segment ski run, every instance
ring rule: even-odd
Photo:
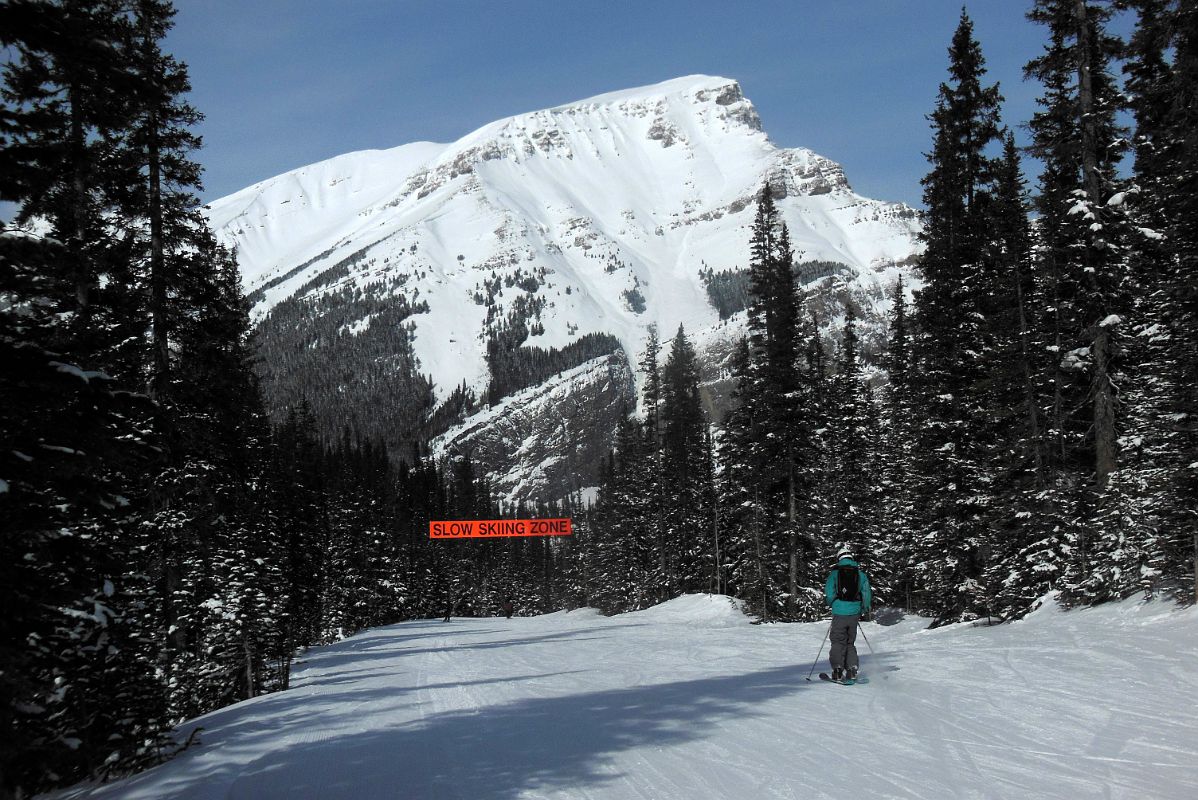
[[[57,800],[301,800],[581,798],[635,800],[794,798],[1198,798],[1198,608],[1137,599],[1064,613],[1051,599],[1024,620],[996,627],[962,624],[929,631],[926,619],[894,617],[862,625],[873,651],[858,637],[866,685],[842,686],[817,680],[827,665],[827,648],[807,681],[827,623],[755,625],[723,596],[688,595],[649,610],[608,617],[586,609],[529,618],[462,618],[406,622],[361,633],[336,644],[312,649],[299,659],[291,689],[218,710],[179,728],[180,740],[200,726],[199,742],[164,765],[124,781],[60,792]]]

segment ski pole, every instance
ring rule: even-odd
[[[825,636],[821,643],[819,650],[806,679],[807,681],[811,681],[811,675],[814,671],[816,665],[817,665],[819,658],[822,653],[822,649],[827,640],[828,636],[830,633],[830,624],[828,629],[825,633]]]
[[[860,621],[858,621],[858,630],[861,634],[872,656],[875,652],[872,650],[872,646],[864,632],[864,631],[860,624]]]

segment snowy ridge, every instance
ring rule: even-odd
[[[207,216],[223,240],[237,247],[246,290],[252,291],[280,275],[278,269],[305,261],[326,247],[351,236],[358,227],[342,217],[347,207],[358,204],[372,205],[384,201],[415,170],[444,149],[445,145],[421,142],[380,151],[361,151],[329,159],[250,186],[211,204]]]
[[[648,610],[606,618],[586,609],[537,617],[413,621],[361,633],[338,644],[312,649],[295,668],[292,689],[213,712],[179,728],[181,739],[201,725],[200,743],[159,767],[127,780],[62,792],[57,800],[150,800],[450,798],[513,800],[517,798],[701,800],[736,798],[1091,798],[1181,800],[1198,796],[1198,608],[1132,600],[1062,613],[1052,602],[1017,624],[990,627],[963,625],[927,631],[927,621],[908,617],[894,625],[862,624],[873,652],[857,637],[868,684],[851,687],[805,681],[827,623],[750,625],[724,597],[692,594]],[[831,732],[832,720],[859,720],[847,738]]]
[[[521,294],[543,301],[529,345],[558,348],[591,331],[615,334],[628,353],[640,353],[650,322],[668,336],[681,324],[696,333],[712,329],[718,322],[698,270],[744,268],[755,194],[768,177],[800,259],[844,262],[870,305],[884,305],[884,289],[916,251],[917,220],[911,208],[862,198],[852,191],[838,165],[806,149],[779,149],[765,135],[757,112],[733,79],[690,76],[498,120],[449,144],[415,143],[388,150],[352,153],[275,177],[212,203],[209,216],[222,241],[237,248],[245,282],[259,316],[321,275],[337,276],[305,291],[309,298],[349,286],[376,293],[396,293],[428,303],[429,311],[414,316],[416,353],[443,398],[462,381],[479,391],[486,385],[486,332],[510,313]],[[488,321],[487,305],[498,310]]]

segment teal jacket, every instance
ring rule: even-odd
[[[861,601],[847,601],[835,599],[837,570],[833,569],[828,576],[825,586],[825,594],[826,600],[831,606],[834,615],[845,615],[860,614],[864,608],[867,612],[871,606],[872,595],[868,578],[856,561],[846,557],[841,559],[837,566],[843,565],[858,566],[858,571]]]

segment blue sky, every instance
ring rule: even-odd
[[[926,121],[947,68],[947,48],[962,7],[961,0],[795,0],[784,2],[503,0],[177,0],[179,13],[167,47],[190,66],[194,103],[207,117],[199,129],[206,145],[198,155],[206,170],[204,199],[214,199],[272,175],[343,153],[422,140],[449,142],[496,118],[693,73],[736,78],[759,111],[766,131],[782,147],[806,146],[842,164],[854,189],[867,196],[918,204],[930,138]],[[1023,18],[1028,4],[1019,0],[975,0],[965,3],[986,56],[991,79],[1001,82],[1006,124],[1021,125],[1033,114],[1038,85],[1022,81],[1022,66],[1043,48],[1043,31]]]

